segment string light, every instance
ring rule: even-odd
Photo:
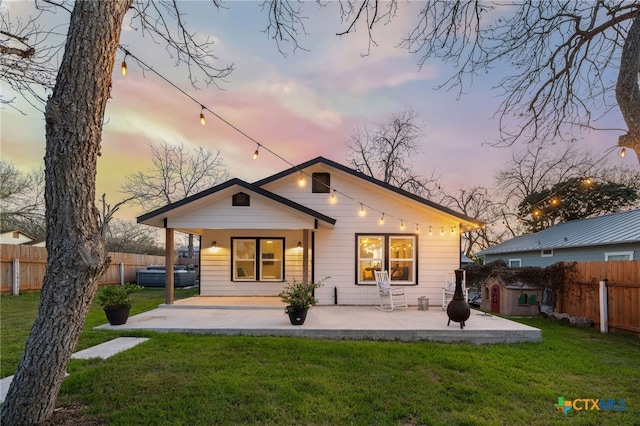
[[[126,76],[127,74],[127,67],[126,58],[128,54],[128,53],[125,49],[125,56],[121,64],[121,72],[122,76]]]
[[[337,198],[335,192],[336,194],[335,188],[332,193],[329,200],[330,204],[335,205],[337,202]]]
[[[441,227],[441,230],[440,235],[444,235],[444,227]]]
[[[401,220],[400,229],[402,231],[406,230],[405,229],[405,226],[403,220]]]
[[[432,233],[432,226],[429,226],[429,234],[431,237]]]
[[[201,106],[200,121],[203,126],[207,123],[206,122],[205,117],[203,111],[204,113],[204,107],[202,104]]]
[[[285,158],[270,149],[215,112],[208,108],[163,75],[147,64],[135,55],[130,52],[121,45],[117,47],[124,52],[125,56],[121,66],[121,71],[124,77],[127,72],[126,58],[130,55],[144,70],[154,74],[188,98],[202,107],[199,117],[202,125],[206,125],[206,120],[204,114],[205,110],[240,134],[256,144],[256,148],[253,154],[253,160],[258,159],[260,148],[264,148],[268,152],[277,158],[288,164],[300,172],[300,177],[297,184],[301,187],[305,187],[306,183],[303,175],[311,175],[300,169]],[[332,204],[337,202],[336,194],[339,193],[349,199],[358,203],[356,199],[335,189],[334,188],[330,200]],[[365,216],[366,212],[364,206],[361,202],[361,208],[358,215]],[[379,221],[380,225],[384,224],[385,213],[378,210],[382,215]],[[419,233],[419,224],[416,222],[416,233]],[[401,219],[401,229],[405,228]]]
[[[420,224],[416,223],[415,233],[418,234],[420,233],[419,229],[419,225]]]
[[[624,147],[622,147],[619,153],[619,155],[621,158],[625,158],[626,156],[626,148]]]

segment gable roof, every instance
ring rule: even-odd
[[[137,222],[142,223],[147,222],[147,224],[158,226],[158,220],[162,221],[167,214],[188,204],[219,192],[233,186],[239,186],[247,190],[260,195],[326,223],[331,226],[335,225],[336,219],[332,218],[314,210],[302,205],[255,185],[249,183],[237,178],[228,181],[186,198],[137,217]]]
[[[357,171],[341,164],[320,156],[294,167],[255,182],[254,185],[261,186],[288,176],[292,174],[299,173],[304,169],[317,164],[324,164],[331,167],[395,193],[403,196],[467,222],[473,223],[478,226],[483,226],[484,222],[463,214],[419,196]]]
[[[545,249],[556,249],[640,242],[640,210],[632,210],[603,216],[571,221],[558,224],[533,234],[519,236],[481,251],[476,254],[482,256],[494,254],[534,251]]]

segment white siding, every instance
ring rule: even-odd
[[[197,228],[204,229],[230,229],[234,228],[249,229],[293,229],[312,228],[314,223],[313,219],[293,209],[255,194],[251,194],[250,206],[232,206],[231,195],[210,205],[201,207],[187,212],[169,220],[168,226],[177,229]]]
[[[319,280],[327,276],[331,277],[317,293],[320,304],[334,304],[334,287],[337,287],[339,304],[356,305],[378,304],[377,288],[372,285],[356,285],[356,233],[383,234],[415,234],[416,224],[420,224],[418,239],[418,285],[404,287],[411,305],[417,305],[417,298],[421,296],[429,297],[431,305],[441,304],[441,289],[444,284],[446,275],[459,267],[460,255],[458,220],[444,213],[368,183],[330,168],[331,178],[331,187],[338,189],[336,205],[329,204],[329,194],[312,193],[309,178],[305,187],[301,189],[298,184],[296,175],[265,185],[266,189],[338,220],[333,230],[319,228],[315,235],[315,279]],[[362,203],[376,210],[367,209],[367,215],[362,219],[358,214]],[[384,225],[378,224],[382,212],[386,213]],[[327,171],[320,168],[307,170],[309,174],[315,171]],[[405,230],[400,230],[401,218],[404,222]],[[451,227],[455,227],[455,233],[451,233]],[[428,234],[431,225],[432,235]],[[441,228],[446,232],[441,235]]]
[[[302,250],[297,247],[298,241],[302,241],[302,231],[244,230],[210,230],[205,232],[202,238],[204,248],[201,251],[200,290],[202,296],[275,296],[282,290],[283,282],[233,282],[231,274],[231,237],[242,237],[285,238],[285,280],[295,279],[301,282],[302,278]],[[209,247],[212,241],[216,241],[216,247]]]

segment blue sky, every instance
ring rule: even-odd
[[[127,27],[127,18],[120,43],[200,102],[291,163],[297,164],[321,155],[344,164],[347,155],[346,141],[358,126],[384,122],[394,113],[410,107],[417,112],[425,130],[421,155],[414,157],[414,170],[428,174],[434,169],[442,176],[442,187],[451,192],[459,188],[477,185],[492,186],[494,173],[511,157],[511,148],[491,148],[487,143],[498,139],[498,122],[493,117],[500,100],[491,87],[510,70],[508,66],[495,69],[489,74],[475,77],[473,86],[465,88],[465,94],[458,100],[456,91],[434,90],[452,74],[442,63],[432,62],[418,70],[418,57],[394,46],[410,27],[414,14],[403,3],[398,17],[392,24],[376,27],[374,35],[377,44],[366,57],[367,41],[365,31],[338,38],[335,33],[343,29],[335,1],[324,9],[311,2],[303,4],[310,18],[305,23],[308,35],[302,35],[298,42],[308,51],[298,50],[283,57],[274,42],[263,31],[268,23],[258,1],[232,2],[217,10],[208,2],[179,2],[187,13],[186,22],[200,37],[209,36],[216,40],[215,52],[221,65],[232,62],[237,70],[219,86],[195,90],[189,85],[184,68],[175,68],[163,46]],[[114,202],[125,196],[117,191],[125,175],[149,168],[149,144],[163,141],[220,150],[232,176],[251,181],[265,177],[289,167],[287,163],[263,151],[258,160],[250,158],[257,145],[206,113],[208,123],[202,127],[198,120],[200,106],[152,74],[144,73],[129,57],[127,77],[120,76],[119,66],[125,55],[118,51],[113,80],[112,97],[106,110],[102,155],[99,160],[97,195],[107,192],[107,199]],[[25,117],[10,109],[1,110],[2,158],[25,169],[42,164],[44,153],[44,117],[39,111],[21,102]],[[599,154],[617,144],[618,133],[589,133],[585,142]],[[31,3],[12,1],[5,5],[14,15],[24,13]],[[625,127],[615,113],[608,127]],[[622,160],[611,158],[615,162],[632,165],[634,155]],[[122,217],[129,218],[143,211],[124,210]]]

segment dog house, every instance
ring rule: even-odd
[[[487,278],[481,285],[481,290],[482,298],[480,308],[485,311],[497,313],[505,315],[522,316],[536,316],[540,311],[540,302],[542,295],[543,289],[537,286],[520,282],[521,281],[507,283],[500,275],[494,275]]]

